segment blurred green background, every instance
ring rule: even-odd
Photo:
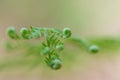
[[[36,26],[57,27],[71,27],[76,35],[80,34],[81,33],[82,35],[89,34],[95,35],[96,34],[117,34],[119,31],[119,23],[120,17],[119,12],[120,14],[119,6],[120,8],[119,4],[120,2],[117,0],[111,1],[113,0],[48,0],[26,0],[22,1],[14,0],[1,0],[0,3],[0,23],[1,27],[15,26],[17,27],[33,25]]]
[[[6,31],[7,27],[12,26],[14,26],[19,29],[21,27],[28,27],[31,25],[38,27],[52,27],[61,29],[65,27],[69,27],[72,29],[73,35],[73,36],[80,37],[84,37],[99,45],[102,47],[100,53],[95,55],[92,55],[84,51],[80,51],[80,47],[72,45],[68,43],[67,46],[68,48],[63,53],[71,53],[68,55],[66,54],[68,60],[65,60],[66,57],[63,57],[64,61],[64,65],[62,70],[58,71],[53,71],[51,70],[47,67],[43,68],[43,70],[38,67],[34,71],[25,73],[23,73],[28,67],[21,69],[14,69],[17,71],[13,71],[8,68],[6,71],[1,73],[0,76],[0,80],[31,80],[65,80],[63,79],[70,80],[81,80],[79,79],[86,80],[115,80],[120,79],[119,75],[120,71],[119,66],[119,45],[120,25],[120,1],[118,0],[0,0],[0,45],[1,59],[9,53],[10,53],[8,57],[14,56],[9,52],[6,52],[2,44],[8,38],[5,31]],[[102,48],[108,49],[107,50],[107,52],[103,51],[102,52]],[[110,58],[114,54],[118,55],[117,56]],[[20,65],[25,64],[27,63],[21,63],[22,64]],[[115,49],[115,51],[111,50]],[[70,62],[70,64],[66,64]],[[14,52],[17,53],[17,51]],[[72,64],[72,69],[71,67]]]

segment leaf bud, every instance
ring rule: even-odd
[[[7,29],[7,33],[10,38],[15,39],[19,39],[19,36],[18,36],[14,27],[10,27]]]

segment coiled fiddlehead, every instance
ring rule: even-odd
[[[15,39],[19,39],[19,37],[17,33],[16,34],[16,29],[13,27],[9,27],[7,30],[7,34],[8,34],[10,38]]]
[[[73,38],[70,38],[70,41],[72,41],[80,45],[81,46],[82,46],[88,51],[95,54],[95,53],[99,52],[100,49],[99,48],[97,45],[90,44],[89,41],[88,41],[84,38],[80,37],[82,38],[71,37]]]
[[[14,27],[9,27],[7,32],[8,32],[9,37],[11,37],[13,39],[24,39],[28,40],[34,38],[36,39],[37,38],[45,37],[45,39],[42,43],[42,49],[40,50],[40,54],[44,56],[45,56],[45,61],[48,66],[55,70],[57,70],[61,68],[62,66],[62,61],[59,56],[58,51],[62,51],[64,48],[64,44],[61,40],[62,38],[65,39],[70,37],[72,33],[71,32],[70,28],[64,28],[63,30],[59,30],[52,28],[39,28],[31,26],[29,27],[31,28],[21,28],[19,37]]]
[[[44,60],[49,67],[55,70],[57,70],[61,68],[62,66],[62,61],[60,57],[59,56],[59,52],[63,50],[65,46],[63,42],[62,43],[62,39],[64,39],[71,38],[67,40],[69,40],[78,44],[81,46],[82,46],[88,51],[93,53],[97,53],[99,51],[99,47],[95,45],[92,44],[92,46],[86,39],[79,37],[81,38],[78,38],[74,37],[70,38],[72,34],[71,29],[69,28],[64,28],[63,30],[59,30],[54,28],[45,28],[43,27],[39,28],[31,26],[29,27],[31,28],[21,28],[20,31],[19,36],[15,28],[13,27],[9,27],[7,31],[7,33],[9,36],[11,38],[16,40],[17,39],[21,40],[22,39],[29,40],[34,38],[37,39],[42,38],[44,39],[43,42],[41,42],[42,45],[40,49],[40,55],[41,55],[45,57],[45,60]]]

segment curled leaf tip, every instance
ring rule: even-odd
[[[10,38],[15,39],[19,39],[19,37],[16,32],[16,29],[14,27],[10,27],[7,29],[7,33]]]
[[[97,53],[99,51],[99,47],[95,45],[91,45],[89,48],[89,51],[93,53]]]
[[[55,70],[59,70],[62,66],[62,64],[61,60],[57,59],[53,60],[52,60],[51,64],[51,68]]]
[[[64,28],[63,31],[63,38],[68,38],[72,35],[71,30],[70,28]]]
[[[22,37],[25,39],[30,39],[30,34],[27,28],[21,28],[20,32]]]
[[[51,49],[49,47],[45,47],[41,52],[42,55],[45,55],[50,53]]]

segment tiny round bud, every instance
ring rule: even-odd
[[[51,68],[55,70],[57,70],[61,68],[62,67],[62,63],[60,59],[56,59],[52,60],[51,64]]]
[[[69,28],[64,28],[63,31],[63,36],[61,37],[65,38],[69,38],[70,37],[72,33],[71,34],[71,29]]]
[[[19,38],[14,27],[9,27],[7,30],[7,34],[8,34],[10,38],[15,39],[19,39]]]
[[[42,51],[41,53],[44,55],[48,54],[49,52],[50,54],[51,49],[49,47],[45,47]]]
[[[89,51],[93,53],[97,53],[99,51],[99,47],[95,45],[93,45],[89,47]]]
[[[64,45],[62,44],[58,45],[56,47],[57,50],[62,51],[64,49]]]
[[[21,28],[20,32],[23,38],[26,39],[30,39],[30,34],[27,28]]]

